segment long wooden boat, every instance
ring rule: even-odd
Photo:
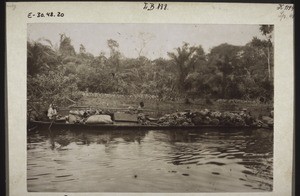
[[[55,129],[55,128],[72,129],[80,129],[84,130],[85,129],[106,130],[116,129],[120,130],[124,129],[141,130],[141,129],[146,130],[144,129],[153,130],[159,130],[186,129],[198,129],[196,130],[203,129],[211,128],[218,129],[250,129],[257,128],[259,127],[247,126],[231,126],[209,125],[199,125],[177,126],[173,126],[151,125],[143,125],[136,123],[116,122],[113,124],[82,124],[78,123],[74,124],[70,124],[63,122],[55,122],[35,121],[30,121],[29,123],[30,127],[41,127]],[[273,129],[273,127],[261,127],[259,128],[266,129]]]

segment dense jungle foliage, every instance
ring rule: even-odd
[[[79,100],[82,91],[113,94],[145,94],[154,95],[163,100],[172,100],[185,97],[212,99],[237,99],[252,100],[273,101],[273,46],[272,39],[273,25],[260,25],[260,31],[264,35],[264,39],[253,38],[250,42],[243,46],[237,46],[224,43],[213,48],[206,55],[201,45],[195,46],[185,43],[172,51],[168,52],[168,58],[160,58],[153,60],[141,55],[137,58],[126,58],[119,50],[119,43],[113,39],[107,40],[107,47],[111,50],[109,55],[101,53],[97,56],[88,53],[82,44],[78,53],[74,49],[71,38],[61,33],[59,46],[54,47],[49,40],[45,39],[27,42],[27,89],[28,101],[32,104],[36,102],[46,104],[53,102],[63,105],[69,105],[74,100]]]

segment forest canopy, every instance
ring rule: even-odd
[[[201,45],[191,45],[185,42],[173,50],[168,52],[168,58],[159,58],[151,60],[141,54],[136,58],[129,58],[120,53],[118,41],[112,39],[106,40],[110,53],[106,56],[103,52],[96,56],[86,51],[85,46],[81,44],[77,53],[72,44],[72,38],[65,34],[60,34],[59,46],[55,47],[50,40],[44,39],[27,42],[27,93],[29,102],[39,101],[45,103],[55,102],[59,104],[65,104],[69,101],[79,99],[82,91],[86,92],[120,94],[128,95],[133,94],[143,94],[154,95],[163,100],[173,100],[179,98],[193,97],[215,99],[236,99],[273,101],[273,73],[274,63],[273,58],[274,50],[272,40],[273,25],[260,25],[260,30],[265,39],[254,38],[248,43],[242,46],[237,46],[225,43],[214,47],[206,54]]]

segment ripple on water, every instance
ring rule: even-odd
[[[36,176],[44,176],[52,174],[50,173],[44,173],[35,175]]]
[[[204,164],[211,164],[220,166],[227,165],[225,163],[219,162],[218,162],[211,161]]]
[[[251,161],[243,161],[239,162],[235,162],[238,164],[245,165],[251,165],[249,166],[258,165],[265,165],[263,163]]]
[[[65,177],[74,176],[71,174],[66,174],[68,175],[64,175],[54,176],[57,178],[61,178]]]
[[[40,178],[27,178],[27,180],[31,181],[32,180],[36,180]]]
[[[255,174],[251,171],[247,170],[243,170],[242,173],[249,175],[253,175]]]
[[[56,159],[52,160],[59,164],[64,164],[69,162],[71,161],[65,160],[61,160]]]

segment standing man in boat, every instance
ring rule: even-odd
[[[54,104],[50,104],[48,111],[48,114],[47,115],[50,120],[51,120],[55,119],[57,115],[57,111],[55,105]]]

